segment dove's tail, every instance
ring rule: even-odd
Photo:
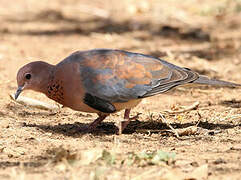
[[[211,85],[218,86],[233,87],[241,87],[241,84],[238,84],[230,82],[220,80],[212,79],[211,79],[206,76],[200,75],[198,76],[200,77],[191,83],[200,84]]]

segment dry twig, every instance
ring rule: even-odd
[[[11,99],[20,104],[29,106],[40,109],[47,110],[57,110],[61,107],[60,106],[52,104],[44,103],[46,102],[41,102],[41,101],[26,97],[22,96],[18,97],[17,101],[16,99],[15,101],[14,94],[11,94],[10,97]]]
[[[200,102],[198,101],[192,104],[193,105],[188,106],[183,109],[175,111],[170,110],[166,110],[164,111],[171,114],[180,113],[181,113],[189,111],[195,109],[199,106]]]

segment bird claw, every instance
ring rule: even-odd
[[[108,115],[101,115],[103,116],[100,115],[96,120],[85,127],[83,128],[82,132],[86,133],[93,132],[96,128],[107,116]]]

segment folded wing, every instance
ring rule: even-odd
[[[86,92],[104,100],[111,102],[126,102],[133,99],[148,97],[168,91],[176,86],[195,81],[199,76],[198,74],[188,69],[179,67],[165,61],[146,55],[117,50],[107,50],[99,49],[88,52],[84,55],[85,59],[81,61],[82,65],[81,74]]]

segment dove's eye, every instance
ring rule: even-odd
[[[31,80],[31,74],[27,73],[25,76],[25,78],[29,80],[30,78]]]

